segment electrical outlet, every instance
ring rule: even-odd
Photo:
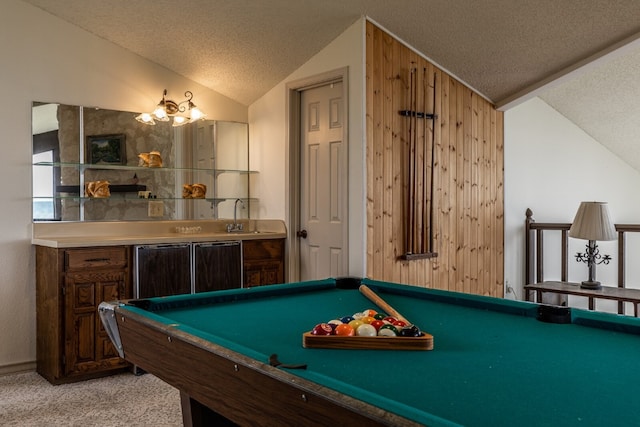
[[[507,279],[505,282],[505,294],[511,294],[513,295],[513,299],[518,300],[518,296],[515,289],[511,286],[510,281]]]
[[[163,202],[159,201],[149,201],[148,204],[148,216],[151,217],[159,217],[163,216],[164,205]]]

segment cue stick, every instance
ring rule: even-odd
[[[435,151],[436,111],[436,95],[437,73],[434,72],[433,110],[432,129],[433,127],[431,153],[431,168],[430,189],[430,193],[429,232],[428,252],[432,250],[433,242],[434,207],[434,199],[435,159],[436,149]]]
[[[413,244],[412,249],[412,253],[420,253],[419,246],[418,235],[419,215],[418,217],[419,183],[419,147],[418,149],[419,141],[419,123],[418,121],[420,112],[418,110],[418,100],[419,96],[418,85],[419,71],[417,66],[415,70],[414,101],[414,110],[415,114],[414,119],[414,126],[413,157],[413,193],[412,197],[413,201],[413,233],[412,240]]]
[[[359,288],[359,291],[366,297],[389,315],[397,319],[406,322],[408,327],[414,324],[409,321],[402,315],[385,301],[366,285],[362,284]]]
[[[413,207],[414,201],[413,197],[414,171],[414,135],[416,131],[414,124],[414,118],[415,112],[414,105],[414,101],[416,89],[414,79],[415,79],[414,68],[412,67],[410,74],[410,104],[409,108],[410,112],[409,119],[409,158],[408,162],[409,172],[409,179],[407,191],[408,193],[408,199],[407,203],[408,207],[407,246],[407,253],[413,253],[413,241],[414,211]]]
[[[416,233],[417,221],[416,203],[417,181],[417,159],[418,123],[417,119],[418,111],[417,113],[418,103],[418,71],[416,67],[414,77],[415,81],[414,86],[414,103],[412,120],[414,121],[414,130],[412,142],[412,155],[413,159],[412,166],[412,171],[413,177],[411,182],[412,186],[412,193],[411,195],[412,201],[412,253],[416,253],[416,241],[417,237]]]
[[[425,229],[428,227],[427,200],[428,200],[427,181],[427,169],[426,165],[427,161],[428,145],[427,136],[428,132],[427,115],[427,97],[428,91],[427,70],[425,66],[423,69],[423,103],[424,107],[423,112],[424,112],[423,127],[423,145],[422,180],[422,204],[421,202],[422,213],[421,248],[420,253],[425,253],[428,251],[427,244],[427,234]]]

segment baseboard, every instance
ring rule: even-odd
[[[36,370],[36,361],[26,362],[7,365],[0,366],[0,375],[4,375],[23,372],[34,371]]]

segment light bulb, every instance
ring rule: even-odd
[[[174,116],[173,121],[173,126],[175,127],[183,125],[188,122],[188,118],[183,116]]]
[[[155,122],[151,114],[147,113],[142,113],[137,116],[136,115],[136,120],[142,123],[151,125],[155,125]]]
[[[152,114],[156,117],[155,118],[161,121],[167,121],[168,117],[165,109],[162,105],[158,105]]]
[[[191,120],[192,122],[198,120],[202,119],[206,116],[205,115],[198,107],[194,106],[190,109],[190,114]]]

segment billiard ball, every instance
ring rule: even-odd
[[[344,336],[354,336],[355,332],[353,328],[348,324],[341,324],[336,327],[335,332],[334,330],[335,335]]]
[[[412,325],[410,326],[406,326],[401,329],[399,335],[403,337],[417,337],[421,336],[421,332],[418,327],[414,326],[416,325]]]
[[[360,320],[364,323],[370,324],[371,323],[375,320],[373,317],[369,316],[364,316],[366,317],[362,317]]]
[[[367,309],[363,311],[363,313],[365,316],[374,317],[377,313],[378,312],[372,309]]]
[[[357,312],[353,314],[352,317],[357,320],[362,318],[366,315],[365,314],[361,312]]]
[[[377,320],[382,320],[386,317],[388,317],[384,314],[382,313],[376,313],[373,317]]]
[[[357,331],[358,327],[364,323],[363,321],[358,319],[354,319],[348,323],[353,329],[355,331]]]
[[[388,316],[383,319],[383,320],[391,324],[393,324],[393,322],[397,321],[397,319],[393,317],[389,316]]]
[[[332,331],[335,331],[335,329],[339,324],[343,324],[341,322],[339,323],[327,323],[332,329]],[[332,333],[333,335],[333,332]]]
[[[374,320],[374,321],[370,323],[376,330],[379,330],[381,326],[383,326],[385,323],[381,320]]]
[[[378,331],[378,336],[394,337],[398,335],[398,331],[397,331],[396,327],[390,324],[384,324],[386,325],[381,326],[379,330]]]
[[[346,324],[355,319],[351,316],[347,316],[340,318],[341,322]]]
[[[333,328],[327,323],[321,323],[316,325],[315,325],[311,332],[311,334],[316,335],[331,335],[333,331]]]
[[[364,336],[373,337],[377,335],[377,332],[375,328],[370,324],[364,323],[357,328],[356,333],[357,336]]]
[[[396,326],[397,329],[401,329],[406,326],[408,326],[408,325],[405,321],[399,320],[395,320],[397,321],[391,323],[395,326]]]

